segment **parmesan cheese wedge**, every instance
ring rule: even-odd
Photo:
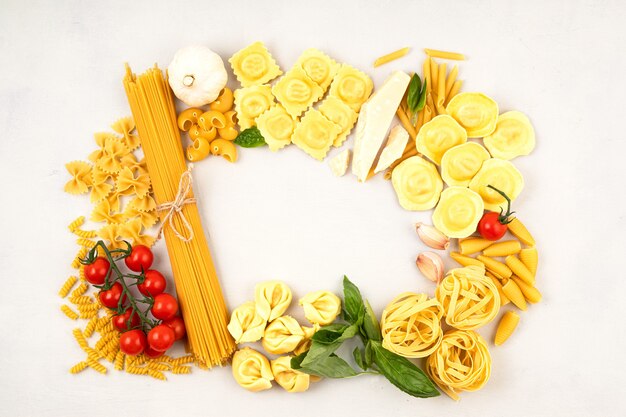
[[[408,132],[399,124],[391,129],[385,146],[381,154],[376,167],[374,173],[380,172],[386,169],[394,162],[401,157],[408,142],[409,138]]]
[[[356,134],[352,164],[352,171],[357,177],[360,182],[365,182],[372,166],[386,137],[387,132],[410,81],[410,76],[402,71],[395,71],[361,108],[356,128]]]
[[[334,157],[330,159],[328,163],[332,171],[335,176],[339,177],[343,176],[346,172],[349,164],[350,156],[350,149],[345,149]]]

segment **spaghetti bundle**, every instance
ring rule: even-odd
[[[156,66],[137,77],[127,65],[124,85],[142,145],[156,200],[159,206],[169,208],[159,213],[164,226],[163,231],[172,268],[176,288],[188,335],[188,348],[201,366],[209,367],[226,362],[235,350],[235,344],[227,329],[228,315],[221,289],[202,227],[199,214],[190,184],[188,193],[180,198],[180,189],[184,189],[183,179],[189,178],[180,138],[172,94],[161,70]]]

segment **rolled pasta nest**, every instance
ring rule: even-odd
[[[425,294],[417,294],[408,292],[399,295],[383,310],[381,321],[381,329],[383,340],[383,347],[399,355],[409,358],[421,358],[429,355],[440,345],[443,335],[440,323],[443,315],[443,310],[437,299],[430,298]]]

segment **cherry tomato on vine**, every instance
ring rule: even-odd
[[[167,320],[175,316],[178,310],[178,304],[176,300],[172,295],[165,293],[158,295],[154,297],[154,303],[151,310],[152,314],[156,319],[163,320]]]
[[[149,345],[143,350],[144,355],[152,359],[155,359],[161,356],[166,352],[162,351],[159,351],[152,349]]]
[[[483,215],[478,224],[477,229],[478,233],[485,239],[493,241],[501,239],[506,233],[508,229],[508,224],[514,219],[510,217],[515,213],[511,211],[511,200],[505,193],[490,185],[486,186],[492,189],[506,199],[507,203],[507,210],[505,214],[503,208],[499,213],[495,212],[488,212]]]
[[[182,318],[178,316],[175,316],[167,320],[165,320],[161,323],[169,327],[174,331],[175,335],[175,339],[178,340],[182,339],[186,334],[186,330],[184,322]]]
[[[166,288],[167,283],[165,278],[159,271],[150,269],[145,272],[145,279],[143,283],[136,285],[141,294],[153,297],[164,292]]]
[[[132,308],[128,308],[121,314],[114,315],[112,318],[112,323],[115,328],[120,331],[123,332],[138,326],[141,322],[140,318],[138,314],[134,312]]]
[[[118,282],[114,282],[109,290],[101,290],[98,295],[101,303],[106,307],[113,309],[117,308],[122,297],[123,291],[122,285]],[[124,302],[126,298],[124,295]]]
[[[163,352],[169,349],[173,344],[175,340],[175,333],[171,328],[163,324],[161,324],[156,326],[150,330],[147,336],[147,341],[150,348],[157,351]]]
[[[134,356],[140,354],[146,349],[147,345],[146,334],[142,331],[137,329],[135,330],[131,330],[124,333],[120,336],[120,350],[124,353],[128,355]]]
[[[84,266],[84,271],[86,280],[90,283],[94,285],[103,285],[110,268],[110,262],[106,258],[102,257],[97,257],[93,262]]]
[[[148,270],[152,264],[154,259],[154,256],[151,250],[147,246],[141,245],[137,245],[132,248],[130,254],[124,259],[127,267],[131,270],[136,272],[140,272]]]

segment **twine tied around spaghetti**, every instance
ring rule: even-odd
[[[193,239],[194,235],[193,229],[182,211],[183,206],[187,204],[192,204],[196,202],[195,198],[187,196],[192,189],[193,179],[191,175],[191,167],[181,175],[177,192],[173,201],[161,204],[155,209],[158,211],[167,211],[166,215],[162,218],[162,224],[158,234],[159,239],[161,237],[162,231],[165,226],[168,222],[170,227],[176,236],[181,240],[185,242],[189,242]],[[186,237],[178,230],[173,221],[174,214],[178,214],[184,226],[188,233],[188,237]]]

